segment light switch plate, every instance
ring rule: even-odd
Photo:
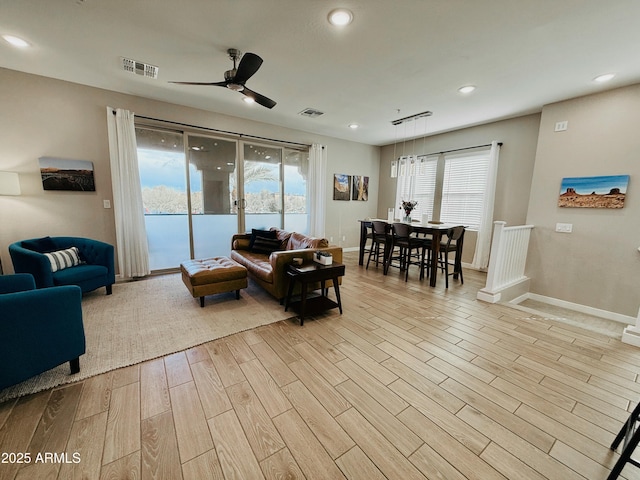
[[[103,206],[106,210],[107,209],[111,208],[111,205],[110,200],[106,199],[104,199],[103,202]]]
[[[555,124],[555,128],[554,130],[555,132],[566,131],[568,127],[568,121],[560,121]]]
[[[558,223],[557,222],[555,231],[561,233],[572,233],[572,224],[566,223]]]

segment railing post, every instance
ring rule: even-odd
[[[497,285],[498,274],[502,271],[502,265],[504,261],[504,256],[502,250],[503,232],[506,222],[504,221],[494,221],[494,228],[492,244],[491,243],[490,257],[488,271],[487,275],[486,290],[493,291]]]
[[[488,268],[486,286],[478,291],[477,298],[491,303],[495,303],[501,300],[504,295],[512,299],[526,292],[529,280],[524,274],[530,232],[533,226],[529,225],[506,227],[506,221],[495,221]]]

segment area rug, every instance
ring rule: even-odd
[[[103,288],[85,295],[82,302],[86,342],[86,354],[80,357],[81,372],[75,375],[69,375],[69,367],[67,363],[12,387],[0,390],[0,403],[7,400],[83,379],[109,371],[180,351],[229,335],[291,317],[292,313],[286,313],[278,301],[258,286],[249,281],[249,287],[241,291],[241,298],[236,301],[235,292],[206,297],[204,309],[200,307],[199,300],[192,297],[183,284],[179,273],[152,277],[134,282],[118,283],[113,286],[113,295],[106,296]]]

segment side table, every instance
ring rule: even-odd
[[[316,313],[333,308],[339,308],[340,314],[342,314],[342,307],[338,282],[340,277],[345,275],[345,265],[335,262],[330,265],[323,265],[313,262],[298,266],[288,265],[286,273],[289,278],[289,285],[288,292],[285,302],[285,312],[290,307],[297,309],[300,315],[300,325],[302,326],[304,322],[304,316],[308,313]],[[311,283],[317,283],[320,282],[321,294],[318,296],[308,297],[308,285]],[[291,299],[296,281],[300,283],[301,287],[300,301],[291,303]],[[336,302],[327,297],[328,291],[326,284],[327,279],[332,281],[336,298]]]

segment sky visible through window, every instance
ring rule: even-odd
[[[138,148],[138,159],[141,183],[142,188],[152,188],[159,185],[163,185],[183,192],[186,191],[185,165],[184,154],[180,152],[154,150]],[[296,166],[285,165],[285,174],[286,182],[285,189],[287,194],[298,195],[305,195],[306,191],[305,181]],[[245,192],[250,193],[256,193],[268,188],[269,181],[258,180],[245,185]],[[195,192],[202,191],[200,176],[194,166],[190,165],[191,189]]]

